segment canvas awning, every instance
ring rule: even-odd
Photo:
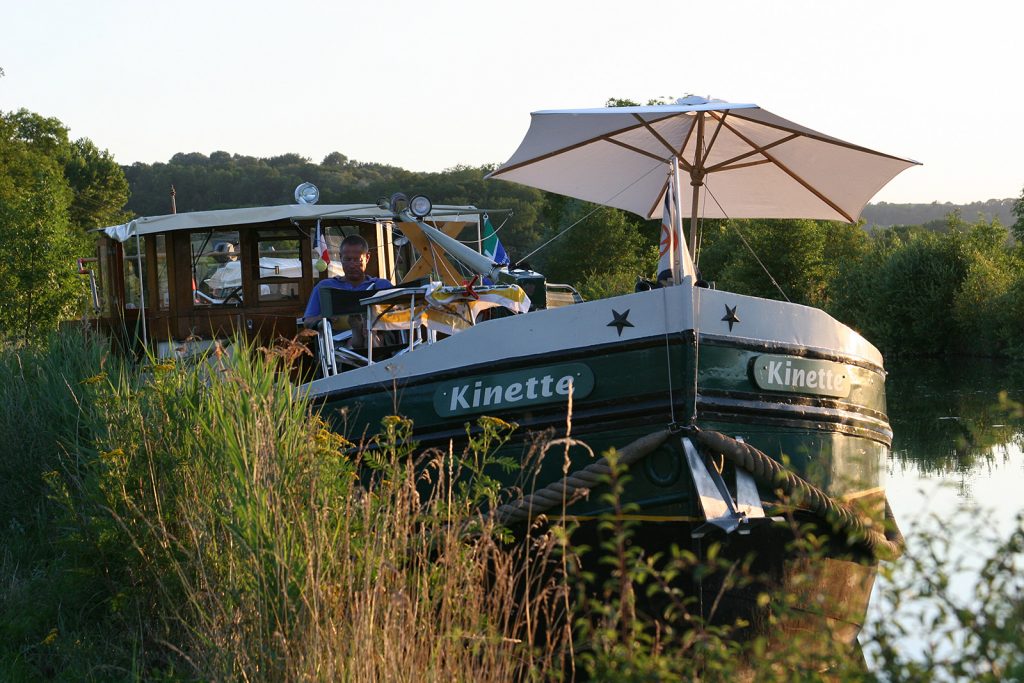
[[[196,230],[226,228],[243,225],[289,221],[310,221],[320,219],[389,220],[396,218],[392,212],[371,204],[337,205],[314,205],[294,204],[288,205],[189,212],[136,218],[126,223],[100,229],[110,238],[123,242],[131,237],[185,230]],[[478,222],[480,211],[472,206],[439,206],[424,220]]]

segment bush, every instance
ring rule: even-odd
[[[1007,232],[998,222],[981,220],[969,226],[953,214],[948,219],[950,230],[942,234],[920,229],[896,229],[877,232],[865,257],[844,262],[830,287],[831,295],[830,312],[862,333],[887,354],[930,356],[958,354],[977,355],[1007,355],[1024,345],[1024,318],[1020,317],[1019,285],[1024,283],[1024,266],[1007,245]]]

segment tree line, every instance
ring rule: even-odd
[[[736,220],[703,222],[698,260],[702,276],[731,291],[817,306],[854,327],[889,354],[1024,354],[1024,300],[1013,292],[1024,291],[1024,252],[1014,245],[1007,227],[1012,222],[1019,244],[1024,236],[1023,199],[979,202],[965,206],[966,212],[950,204],[913,205],[879,204],[865,210],[875,223],[892,220],[897,226],[883,229],[863,219],[858,225],[808,220]],[[588,300],[632,292],[638,276],[649,279],[655,272],[660,225],[620,211],[505,182],[483,180],[492,167],[462,166],[436,173],[419,173],[385,165],[353,161],[335,151],[318,164],[294,154],[263,159],[217,152],[211,155],[177,154],[167,164],[135,164],[124,169],[133,191],[128,208],[137,213],[165,213],[169,207],[169,187],[176,186],[179,211],[290,202],[293,187],[306,179],[318,185],[325,203],[367,202],[398,190],[425,193],[436,202],[513,210],[512,217],[496,216],[494,222],[511,257],[545,273],[550,281],[574,284]],[[915,215],[927,219],[912,225],[903,220]]]
[[[895,203],[881,202],[869,204],[861,214],[868,226],[889,227],[904,225],[922,225],[942,232],[946,226],[946,218],[949,214],[958,211],[963,217],[974,218],[984,217],[990,221],[997,218],[1003,225],[1012,225],[1014,221],[1013,209],[1015,204],[1015,198],[1006,198],[972,202],[965,204],[954,204],[949,202],[913,203]]]
[[[955,211],[946,217],[943,232],[918,225],[866,231],[859,226],[817,221],[722,221],[705,228],[701,269],[727,290],[820,307],[863,334],[887,355],[937,356],[952,355],[1006,356],[1024,359],[1024,246],[1024,192],[1016,204],[1016,245],[1009,239],[1011,231],[997,219],[968,222]]]

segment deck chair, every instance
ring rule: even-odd
[[[322,319],[317,323],[318,333],[318,346],[322,376],[330,376],[338,373],[338,361],[359,367],[369,364],[368,357],[344,345],[352,338],[352,330],[346,330],[335,334],[330,318],[343,315],[360,315],[364,313],[360,300],[374,294],[373,290],[352,291],[328,287],[321,287],[318,292]]]

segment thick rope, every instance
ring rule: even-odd
[[[517,523],[546,512],[551,509],[562,504],[564,500],[571,500],[577,495],[608,481],[611,472],[611,468],[606,457],[602,458],[529,495],[499,506],[495,514],[497,521],[501,524]],[[618,464],[627,468],[647,455],[663,444],[671,432],[665,429],[637,439],[618,451]]]
[[[800,477],[769,456],[748,444],[738,441],[719,432],[693,428],[691,434],[698,444],[713,452],[722,454],[735,465],[748,471],[761,483],[781,492],[785,497],[796,497],[801,505],[838,527],[847,531],[852,541],[861,543],[879,559],[896,559],[903,553],[905,541],[896,524],[891,509],[886,500],[885,521],[885,533],[869,526],[851,509]]]
[[[880,559],[891,560],[901,556],[905,547],[905,540],[897,525],[889,503],[885,502],[885,533],[868,525],[851,509],[800,477],[760,450],[719,432],[691,427],[688,432],[698,444],[709,451],[723,455],[735,465],[749,472],[759,483],[779,491],[785,496],[798,498],[800,504],[837,527],[847,531],[852,542],[861,544]],[[514,524],[540,515],[607,481],[611,471],[607,458],[603,457],[593,463],[529,495],[499,506],[494,515],[500,524]],[[663,444],[671,434],[671,430],[664,429],[635,440],[618,451],[618,463],[627,469]]]

